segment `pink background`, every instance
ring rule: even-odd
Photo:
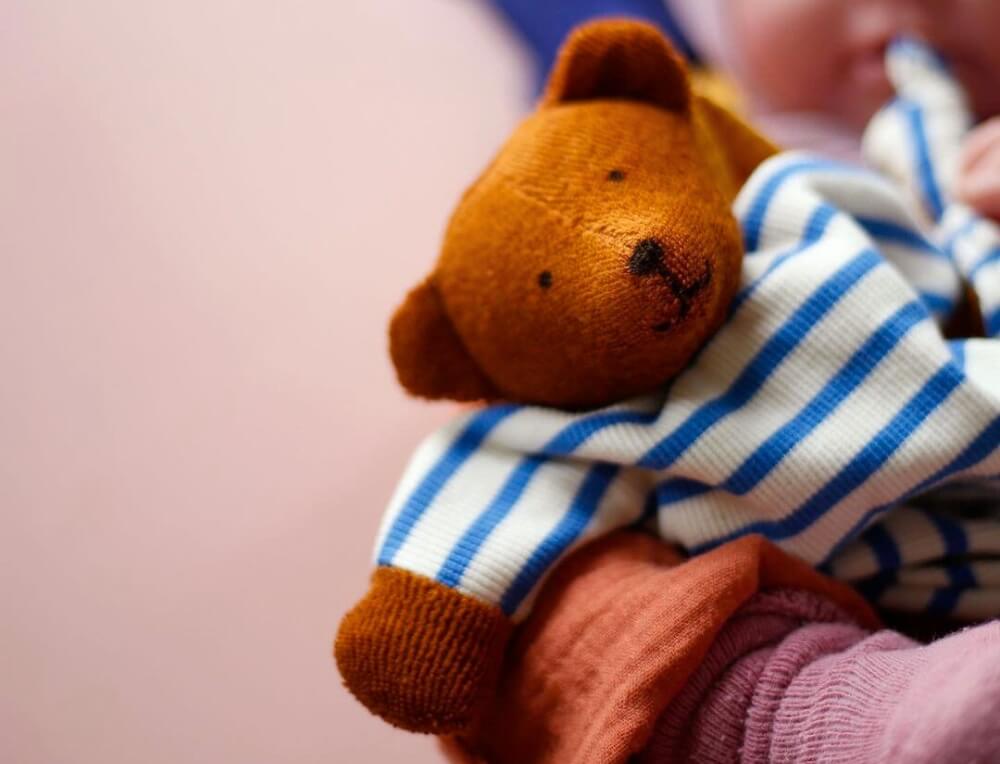
[[[392,307],[432,262],[449,208],[516,121],[531,87],[521,51],[479,4],[454,0],[92,0],[6,0],[0,6],[0,602],[0,760],[14,763],[341,762],[436,761],[432,742],[394,731],[371,717],[342,690],[329,653],[336,622],[366,586],[371,542],[385,502],[411,449],[449,410],[404,399],[386,361],[384,327]]]

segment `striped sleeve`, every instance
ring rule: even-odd
[[[623,470],[619,459],[628,452],[609,448],[602,459],[582,457],[578,453],[601,424],[611,427],[650,419],[656,412],[655,401],[647,400],[608,409],[594,417],[531,407],[495,406],[473,413],[429,438],[416,453],[385,516],[376,549],[376,564],[405,568],[501,608],[507,614],[518,618],[526,612],[538,584],[557,561],[585,541],[641,519],[653,478],[642,470]]]

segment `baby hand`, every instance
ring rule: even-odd
[[[979,126],[969,134],[962,149],[955,191],[957,198],[984,215],[1000,221],[1000,117],[994,117]]]

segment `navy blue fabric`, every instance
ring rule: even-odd
[[[691,60],[698,60],[695,53],[679,25],[662,0],[490,0],[521,36],[535,55],[538,87],[542,86],[554,61],[558,48],[571,29],[581,23],[595,17],[609,16],[630,17],[649,21],[659,26],[672,40],[678,49]]]

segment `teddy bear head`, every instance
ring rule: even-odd
[[[684,62],[655,28],[635,21],[598,21],[579,28],[564,45],[537,110],[520,125],[482,175],[463,196],[448,226],[441,255],[431,275],[409,294],[390,325],[390,352],[401,383],[422,397],[461,400],[505,400],[574,409],[594,407],[655,390],[680,371],[723,321],[739,279],[742,250],[740,233],[730,207],[736,192],[751,170],[775,149],[725,110],[694,94]]]

